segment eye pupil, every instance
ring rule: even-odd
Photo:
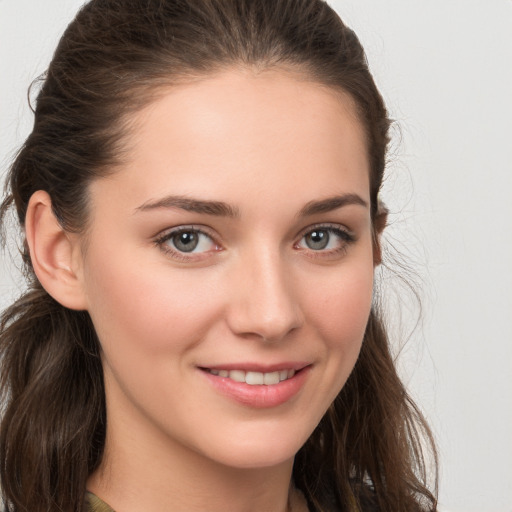
[[[328,245],[329,241],[329,233],[325,230],[315,230],[306,235],[306,245],[311,249],[315,250],[319,250],[323,249]]]
[[[198,246],[199,240],[198,234],[190,231],[183,232],[176,234],[173,238],[173,243],[178,250],[182,252],[191,252]]]

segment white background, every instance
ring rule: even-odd
[[[393,322],[403,315],[401,341],[396,343],[397,351],[407,336],[408,340],[401,352],[400,367],[412,393],[430,420],[437,437],[441,462],[441,503],[448,512],[512,512],[512,246],[512,0],[339,0],[331,2],[346,22],[355,29],[367,51],[371,68],[396,122],[388,178],[383,195],[391,210],[387,242],[399,248],[401,259],[414,269],[422,288],[423,321],[410,337],[407,333],[416,315],[408,298],[390,308]],[[0,0],[0,170],[4,173],[15,150],[30,130],[31,119],[26,100],[27,85],[46,68],[59,36],[82,1],[78,0]],[[1,306],[18,293],[20,280],[5,255],[0,274]]]

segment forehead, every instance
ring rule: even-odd
[[[194,82],[161,90],[155,100],[129,119],[130,128],[124,165],[121,170],[113,175],[113,182],[130,188],[132,193],[142,201],[163,193],[190,195],[235,202],[248,186],[264,194],[284,197],[291,192],[307,203],[311,194],[329,196],[335,193],[352,192],[355,187],[358,193],[367,197],[369,169],[364,130],[358,118],[353,100],[349,95],[307,80],[303,76],[283,70],[256,72],[249,70],[229,70]]]

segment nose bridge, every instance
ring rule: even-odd
[[[290,268],[284,260],[278,248],[260,248],[256,251],[251,251],[250,254],[240,258],[235,276],[236,280],[235,286],[238,291],[235,295],[231,305],[229,319],[232,330],[238,334],[249,335],[254,335],[269,341],[278,340],[294,329],[300,326],[302,321],[299,301],[294,290]]]

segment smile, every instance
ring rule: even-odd
[[[278,366],[272,366],[264,368],[256,364],[240,364],[240,368],[234,365],[209,368],[205,366],[197,367],[212,387],[222,395],[244,406],[255,408],[270,408],[285,404],[301,391],[309,377],[313,366],[311,363],[282,363]]]
[[[205,369],[210,374],[224,378],[230,379],[236,382],[243,383],[250,385],[276,385],[293,377],[296,372],[294,369],[284,369],[266,373],[254,371],[246,371],[237,369],[233,370]]]

